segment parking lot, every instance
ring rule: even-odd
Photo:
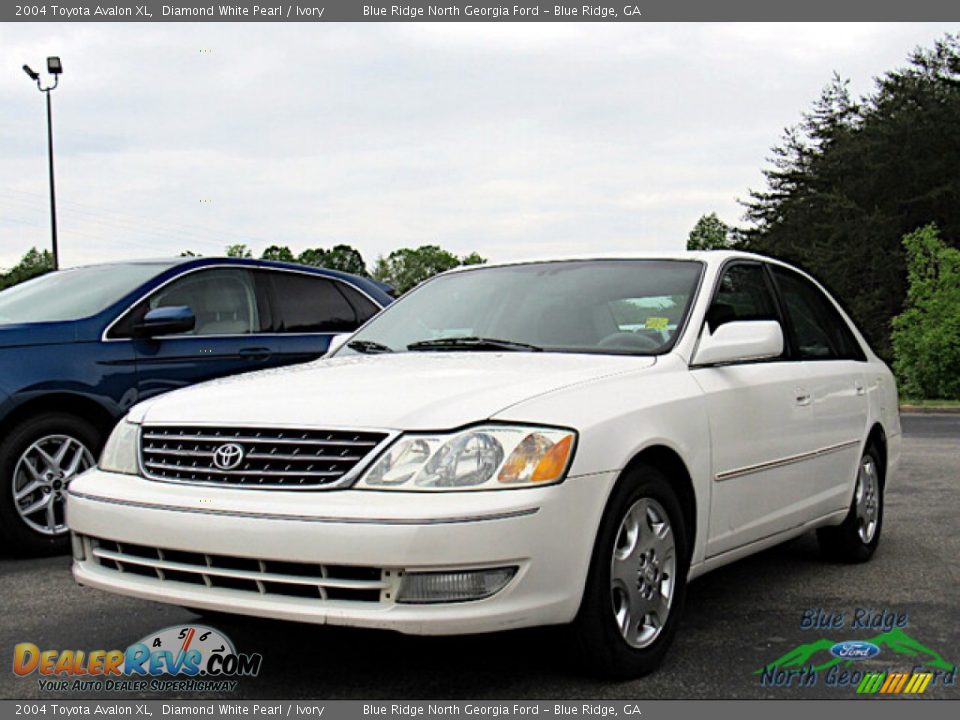
[[[836,641],[870,638],[883,630],[801,630],[799,621],[809,608],[845,613],[848,624],[857,608],[908,616],[906,634],[952,663],[960,659],[958,551],[960,547],[960,415],[906,415],[902,474],[888,490],[882,543],[872,563],[856,566],[829,565],[820,560],[813,534],[713,572],[692,584],[678,637],[660,672],[634,682],[612,683],[591,679],[565,661],[564,639],[558,633],[540,630],[461,638],[415,638],[386,633],[237,620],[208,621],[232,638],[239,651],[263,653],[261,675],[241,680],[234,696],[256,698],[467,698],[472,699],[643,698],[851,697],[854,688],[827,687],[823,676],[814,687],[794,688],[763,687],[754,671],[802,644],[826,638]],[[75,585],[69,573],[69,559],[60,557],[40,560],[0,559],[3,612],[0,622],[0,646],[8,669],[15,643],[31,642],[43,649],[121,649],[155,630],[198,619],[187,610],[117,597]],[[41,692],[35,675],[21,679],[8,670],[0,673],[0,697],[63,699],[84,694]],[[857,664],[872,670],[910,670],[915,658],[885,647],[878,657]],[[958,687],[930,687],[925,697],[957,697]]]

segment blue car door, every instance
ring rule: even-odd
[[[279,364],[299,363],[317,359],[326,352],[331,338],[336,334],[352,332],[378,312],[380,307],[354,287],[337,279],[311,273],[288,270],[256,270],[257,281],[269,305],[270,327],[276,334],[272,362]]]
[[[130,337],[135,352],[139,400],[212,378],[264,368],[276,363],[274,356],[274,337],[262,324],[262,309],[251,270],[240,267],[221,266],[203,268],[186,273],[158,289],[136,306],[117,326],[117,331]],[[193,311],[196,321],[193,330],[181,334],[156,337],[135,337],[132,328],[148,311],[161,307],[187,306]]]

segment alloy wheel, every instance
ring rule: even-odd
[[[81,441],[68,435],[56,434],[42,437],[31,444],[21,455],[14,469],[12,487],[15,507],[25,524],[39,533],[50,536],[60,535],[67,531],[64,509],[64,493],[72,478],[95,465],[93,455]]]

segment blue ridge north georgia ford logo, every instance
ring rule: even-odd
[[[874,657],[880,653],[880,648],[876,645],[872,643],[864,641],[851,640],[834,644],[828,652],[835,657],[850,660],[864,659]]]

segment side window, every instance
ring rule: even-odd
[[[355,311],[357,316],[357,322],[358,326],[364,323],[380,311],[381,308],[360,292],[346,284],[339,284],[338,287]]]
[[[271,297],[272,331],[282,333],[328,333],[350,332],[359,326],[358,312],[347,300],[344,294],[339,288],[340,283],[322,277],[292,272],[268,272],[269,283],[272,289]]]
[[[707,314],[707,322],[711,332],[726,322],[748,320],[779,320],[775,303],[762,266],[758,264],[735,264],[724,271],[715,297]]]
[[[242,335],[260,332],[260,318],[252,279],[248,270],[229,268],[216,268],[189,273],[169,283],[144,300],[119,323],[111,333],[111,337],[130,337],[132,326],[140,321],[147,312],[160,307],[187,306],[191,308],[196,318],[195,329],[181,336]]]
[[[791,323],[795,346],[800,359],[846,359],[865,360],[863,352],[845,321],[833,305],[816,286],[805,278],[791,271],[775,266],[772,270],[782,296],[786,311]]]

